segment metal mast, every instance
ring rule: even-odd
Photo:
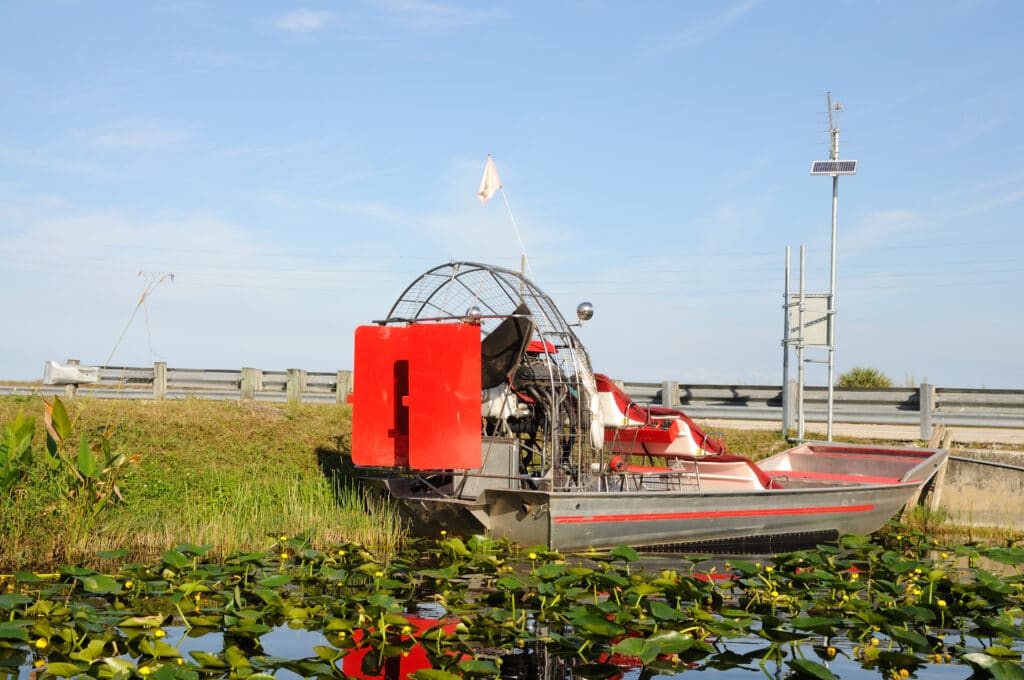
[[[840,131],[838,127],[838,112],[843,108],[840,103],[832,104],[830,91],[826,95],[828,108],[830,143],[830,161],[813,161],[811,175],[831,175],[832,181],[831,235],[830,260],[830,281],[828,297],[828,374],[827,397],[827,440],[833,441],[833,411],[836,343],[835,336],[836,290],[837,215],[838,197],[838,175],[856,175],[857,161],[839,161],[839,145]],[[837,114],[833,119],[833,110]]]

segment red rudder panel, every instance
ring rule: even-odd
[[[349,399],[353,406],[352,427],[352,460],[357,466],[405,466],[408,462],[408,410],[401,402],[408,393],[407,327],[359,326],[355,334],[355,355],[353,377],[353,389]]]
[[[416,469],[447,469],[480,467],[481,461],[481,350],[479,325],[456,323],[452,324],[422,324],[405,327],[362,326],[356,329],[353,392],[349,400],[353,405],[352,436],[352,459],[356,465],[389,467],[406,466]]]
[[[423,324],[410,326],[411,335],[409,346],[409,465],[415,469],[459,469],[480,467],[482,454],[481,421],[481,345],[480,328],[477,324],[460,323],[456,324]]]

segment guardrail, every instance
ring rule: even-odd
[[[887,388],[835,388],[834,393],[834,421],[838,423],[892,425],[920,425],[922,439],[927,440],[934,425],[1020,429],[1024,428],[1024,390],[1007,390],[943,388],[924,383],[917,387]],[[636,402],[680,409],[697,419],[726,419],[782,422],[782,386],[682,384],[669,381],[650,383],[624,381],[620,385]],[[804,387],[804,415],[806,421],[823,422],[827,419],[827,387]],[[796,404],[796,385],[790,384],[790,404]]]
[[[0,386],[0,395],[33,394],[110,398],[177,399],[190,398],[284,402],[346,403],[352,384],[352,371],[310,372],[299,369],[277,371],[245,367],[238,370],[169,368],[161,361],[150,367],[100,367],[98,383],[57,386],[40,385]],[[928,439],[934,425],[995,428],[1024,429],[1024,390],[962,389],[937,387],[926,383],[916,387],[874,389],[841,387],[834,390],[834,423],[920,426],[923,439]],[[659,383],[620,381],[620,385],[636,402],[680,409],[697,419],[740,420],[782,423],[782,386],[685,384],[667,380]],[[823,422],[827,414],[827,389],[823,387],[804,387],[804,421]],[[796,404],[796,385],[791,385],[791,404]]]
[[[124,399],[146,399],[161,400],[195,398],[217,400],[253,400],[271,402],[347,403],[352,383],[352,371],[341,370],[333,372],[310,372],[300,369],[277,371],[246,367],[238,370],[226,369],[188,369],[168,368],[165,362],[156,362],[152,368],[108,366],[99,368],[98,381],[85,383],[60,385],[33,384],[29,385],[0,385],[0,395],[32,394]],[[70,360],[68,365],[77,365],[77,360]]]

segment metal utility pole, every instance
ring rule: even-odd
[[[839,145],[840,131],[838,127],[838,112],[843,108],[840,103],[832,104],[830,92],[826,94],[828,108],[830,143],[830,161],[816,161],[812,163],[811,175],[828,175],[832,177],[831,240],[830,257],[830,283],[828,297],[828,374],[827,397],[827,440],[833,441],[833,410],[836,342],[835,337],[837,225],[838,188],[838,179],[840,175],[856,175],[857,160],[839,161]],[[832,111],[837,112],[834,120]]]

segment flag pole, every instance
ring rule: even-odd
[[[521,252],[521,274],[525,276],[529,269],[530,278],[534,278],[531,265],[529,263],[525,247],[518,224],[511,208],[510,202],[501,182],[494,164],[492,155],[488,154],[487,162],[477,195],[481,203],[486,203],[496,192],[500,192],[512,223]]]

